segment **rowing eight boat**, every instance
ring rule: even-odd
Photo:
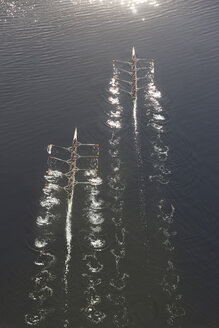
[[[131,64],[132,68],[132,88],[131,93],[133,104],[136,105],[137,97],[137,75],[136,60],[135,49],[133,46],[132,53],[132,60]]]
[[[73,136],[72,147],[71,159],[70,168],[70,175],[68,185],[68,207],[67,212],[69,213],[71,210],[73,197],[75,182],[76,165],[77,153],[77,128],[75,128],[74,137]]]

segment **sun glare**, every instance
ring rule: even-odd
[[[133,14],[136,14],[138,11],[138,9],[141,5],[146,4],[147,4],[154,7],[158,7],[159,5],[158,1],[156,0],[113,0],[109,1],[105,0],[88,0],[90,4],[93,4],[98,2],[104,4],[104,3],[113,5],[114,4],[118,4],[131,10]]]

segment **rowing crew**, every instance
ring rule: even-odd
[[[91,184],[95,185],[97,183],[94,181],[84,182],[79,182],[75,180],[75,175],[78,170],[85,170],[83,169],[78,169],[76,165],[76,162],[78,158],[85,157],[90,157],[98,158],[98,155],[92,156],[79,156],[77,153],[77,148],[80,146],[90,146],[99,147],[99,144],[83,144],[77,141],[77,129],[76,127],[73,139],[72,147],[67,148],[65,147],[56,146],[52,144],[50,144],[47,148],[48,153],[51,154],[52,148],[53,147],[57,147],[68,151],[71,152],[71,158],[70,160],[66,160],[59,158],[51,156],[48,157],[65,163],[69,165],[69,171],[63,175],[67,177],[68,179],[68,184],[67,186],[63,188],[67,193],[68,201],[68,211],[70,210],[72,202],[74,187],[77,184]],[[92,171],[99,171],[96,169]],[[46,173],[50,174],[48,170]]]
[[[136,68],[136,58],[134,55],[132,58],[133,61],[132,66],[132,96],[133,102],[136,98],[137,94],[137,83]]]
[[[72,150],[72,155],[71,157],[72,159],[70,167],[70,172],[69,170],[70,175],[68,187],[69,191],[68,189],[68,199],[71,199],[71,195],[73,187],[74,179],[74,171],[76,159],[75,154],[76,156],[76,146],[77,142],[78,141],[74,140]]]

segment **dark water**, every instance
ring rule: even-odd
[[[168,0],[146,1],[82,1],[0,0],[0,88],[1,110],[0,128],[1,134],[1,285],[0,328],[47,327],[127,327],[132,328],[155,327],[215,328],[219,326],[218,303],[218,285],[219,265],[217,253],[219,244],[218,221],[219,157],[217,149],[219,115],[218,110],[218,22],[219,6],[217,1],[172,1]],[[61,167],[47,160],[46,145],[52,143],[69,147],[75,126],[78,126],[80,142],[100,143],[99,172],[100,185],[92,186],[76,186],[71,223],[66,232],[65,192],[56,189],[65,182],[55,176],[50,177],[53,184],[44,188],[47,166],[57,170]],[[143,90],[139,91],[137,107],[137,122],[133,118],[133,109],[130,97],[123,93],[113,93],[113,57],[129,61],[133,44],[138,57],[155,58],[155,79],[150,69]]]

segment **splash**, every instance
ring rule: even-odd
[[[50,313],[54,311],[53,307],[48,305],[49,304],[48,300],[53,299],[55,291],[51,284],[51,283],[56,277],[53,271],[57,259],[55,255],[48,251],[55,240],[52,230],[53,225],[57,224],[59,216],[58,212],[60,208],[60,196],[59,194],[61,190],[58,185],[58,181],[60,177],[60,172],[51,170],[48,170],[46,175],[44,177],[46,183],[42,191],[42,198],[40,202],[40,210],[39,208],[40,215],[37,216],[36,223],[37,235],[34,242],[34,248],[29,248],[38,254],[34,262],[37,271],[36,275],[32,277],[33,287],[29,294],[29,299],[32,305],[32,311],[31,311],[25,315],[25,323],[29,326],[35,326],[42,323]]]
[[[125,281],[129,274],[120,272],[120,262],[126,258],[126,241],[125,237],[126,231],[124,227],[123,212],[124,202],[123,200],[125,187],[120,176],[121,166],[120,153],[119,149],[120,145],[120,141],[119,132],[122,127],[123,115],[124,109],[121,105],[119,100],[120,88],[118,88],[118,76],[119,72],[115,65],[113,65],[113,77],[110,82],[109,93],[111,93],[112,89],[111,85],[114,85],[114,89],[116,88],[117,92],[118,102],[111,102],[112,107],[108,114],[109,119],[107,120],[107,124],[111,131],[111,136],[109,140],[109,147],[108,152],[110,160],[110,173],[107,178],[108,193],[112,203],[111,209],[112,215],[112,223],[115,230],[113,244],[115,245],[110,250],[114,265],[114,276],[109,281],[109,286],[114,289],[112,292],[107,294],[106,297],[115,307],[115,311],[113,315],[113,326],[124,327],[124,316],[120,315],[121,311],[127,314],[128,313],[126,304],[127,302],[125,296],[122,294],[126,286],[126,282]],[[128,319],[126,315],[126,320],[128,323]]]
[[[145,93],[146,107],[147,105],[146,113],[148,122],[147,123],[147,127],[151,129],[152,137],[151,143],[153,147],[151,154],[151,158],[153,159],[153,163],[154,173],[148,176],[151,182],[157,182],[162,185],[169,184],[169,177],[171,174],[171,170],[167,168],[165,163],[168,158],[169,146],[165,145],[163,140],[163,136],[165,132],[165,126],[167,122],[167,115],[159,100],[162,96],[161,92],[157,88],[154,82],[154,61],[151,64],[151,69],[148,75],[149,82],[146,86]]]

